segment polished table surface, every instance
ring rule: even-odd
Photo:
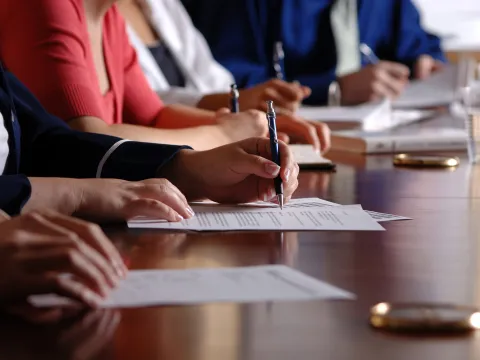
[[[282,238],[279,232],[210,233],[167,233],[156,231],[134,231],[121,227],[109,229],[109,234],[128,260],[132,269],[223,267],[278,263],[288,265],[357,294],[357,301],[325,301],[248,304],[210,304],[198,306],[172,306],[92,313],[55,326],[31,326],[15,320],[5,318],[0,321],[0,359],[173,359],[177,360],[304,359],[386,359],[390,360],[431,359],[480,359],[480,333],[459,337],[420,338],[389,335],[371,330],[367,322],[369,307],[380,301],[430,301],[480,305],[480,167],[469,167],[464,160],[459,168],[451,170],[429,170],[393,168],[390,156],[361,157],[332,154],[339,166],[336,173],[302,172],[297,197],[318,197],[344,204],[361,203],[365,209],[408,216],[415,220],[386,223],[386,232],[286,232]]]

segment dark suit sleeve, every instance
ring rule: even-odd
[[[27,177],[23,175],[12,175],[8,176],[0,176],[0,209],[12,216],[19,214],[22,208],[29,198],[31,193],[31,188],[30,183]]]
[[[47,113],[35,98],[12,74],[8,73],[7,78],[13,95],[17,118],[20,124],[22,134],[20,171],[28,176],[54,177],[91,178],[96,177],[99,166],[107,153],[120,139],[109,136],[80,132],[72,130],[61,121]],[[158,169],[173,158],[182,147],[176,146],[134,142],[125,142],[109,155],[102,168],[101,177],[108,178],[116,178],[134,181],[155,177]]]

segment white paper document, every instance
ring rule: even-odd
[[[343,205],[331,202],[318,198],[304,198],[302,199],[292,199],[287,205],[291,206],[314,207],[338,206],[358,208],[362,208],[361,204],[347,205]],[[365,212],[371,216],[375,221],[380,222],[398,221],[405,220],[413,220],[408,217],[390,214],[376,212],[374,211],[365,210]]]
[[[285,231],[306,231],[325,230],[348,231],[380,231],[385,230],[364,211],[360,208],[328,207],[320,207],[312,208],[305,206],[298,206],[298,203],[288,204],[281,210],[278,205],[266,203],[256,203],[230,206],[215,204],[200,204],[191,206],[196,214],[193,218],[184,220],[180,222],[169,222],[162,220],[146,218],[138,218],[128,221],[128,228],[149,228],[175,230],[214,231],[274,230]]]
[[[453,65],[444,67],[444,69],[434,74],[428,79],[420,81],[412,81],[407,87],[400,97],[393,102],[393,106],[396,108],[425,108],[443,106],[451,104],[455,98],[455,91],[458,78],[458,67]]]
[[[317,153],[311,145],[294,144],[288,146],[292,152],[296,162],[302,168],[325,168],[327,169],[335,167],[332,161],[322,156],[321,154]]]
[[[243,303],[273,301],[291,301],[329,299],[351,300],[355,299],[355,295],[290,268],[282,265],[267,265],[248,267],[212,269],[162,270],[142,270],[130,271],[126,280],[122,281],[117,289],[105,301],[101,307],[108,308],[117,308],[183,304],[194,304],[214,302],[228,302]],[[72,302],[55,295],[35,295],[28,300],[36,307],[52,307],[66,305]]]
[[[393,110],[391,100],[386,99],[378,102],[374,102],[356,106],[328,107],[302,107],[297,111],[297,115],[311,121],[323,121],[329,123],[348,123],[357,124],[364,131],[380,131],[410,124],[432,117],[436,111],[409,109],[401,109]]]

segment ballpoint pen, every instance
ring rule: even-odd
[[[273,52],[273,65],[275,72],[277,80],[278,79],[284,80],[285,79],[284,66],[284,57],[285,57],[283,49],[283,43],[279,41],[275,42]]]
[[[267,108],[268,108],[266,116],[267,116],[269,130],[271,151],[272,159],[277,165],[281,166],[277,134],[276,125],[276,115],[273,106],[273,101],[267,101]],[[274,184],[277,197],[280,208],[283,210],[284,199],[283,190],[283,184],[281,179],[280,174],[274,179]]]
[[[239,111],[239,92],[236,84],[232,84],[231,86],[230,97],[230,109],[232,113],[238,113]]]
[[[378,63],[380,60],[370,47],[366,44],[365,43],[361,43],[359,47],[360,52],[361,52],[368,61],[369,63],[373,65]]]

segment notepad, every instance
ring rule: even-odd
[[[271,301],[300,301],[333,299],[346,300],[354,300],[356,295],[282,265],[267,265],[247,267],[211,269],[163,270],[142,270],[130,271],[126,280],[122,281],[119,286],[101,305],[105,308],[121,308],[166,305],[198,304],[213,302],[224,302],[245,303]],[[53,307],[70,305],[73,301],[54,295],[36,295],[29,298],[30,303],[37,307]]]
[[[425,80],[419,81],[412,81],[406,88],[399,98],[397,98],[393,103],[394,108],[431,108],[450,105],[454,101],[455,97],[456,86],[458,79],[458,67],[454,65],[449,65],[442,70]]]
[[[297,144],[289,145],[289,146],[297,163],[301,169],[334,169],[335,165],[332,161],[324,157],[320,154],[314,151],[314,149],[311,145]]]

